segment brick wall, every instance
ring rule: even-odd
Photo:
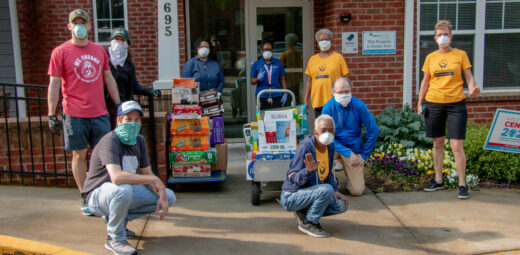
[[[18,124],[16,118],[8,118],[7,130],[3,117],[0,126],[0,137],[4,142],[0,143],[0,170],[24,171],[28,173],[23,175],[17,174],[12,174],[12,184],[37,185],[48,185],[69,186],[73,187],[76,185],[72,176],[72,170],[71,165],[72,153],[64,150],[63,136],[53,136],[49,130],[47,124],[47,117],[42,118],[42,123],[37,116],[30,118],[20,118]],[[157,112],[155,118],[158,165],[158,176],[164,181],[166,181],[166,138],[167,132],[166,119],[166,112]],[[143,124],[141,133],[146,139],[148,143],[148,148],[150,152],[149,135],[149,119],[146,114],[142,121]],[[0,175],[0,184],[11,184],[11,176],[7,172]],[[57,173],[60,176],[52,176]],[[91,155],[91,149],[88,154]]]
[[[330,1],[314,1],[314,12],[315,32],[324,27],[330,29],[333,33],[332,48],[341,54],[341,38],[342,32],[357,32],[359,41],[359,54],[343,54],[351,73],[347,76],[354,82],[353,94],[363,100],[374,115],[378,113],[388,106],[401,107],[402,103],[404,24],[404,0],[377,0],[369,1],[359,0],[355,1],[334,0]],[[374,55],[362,55],[362,31],[396,31],[396,54]],[[339,22],[339,15],[343,12],[350,12],[353,19],[349,22]],[[318,51],[315,42],[315,50]]]

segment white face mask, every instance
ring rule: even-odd
[[[352,94],[350,93],[348,94],[334,94],[334,97],[336,101],[337,102],[343,106],[343,107],[347,107],[350,102],[351,102]]]
[[[329,40],[321,40],[323,41],[319,41],[318,44],[321,51],[326,51],[330,49],[331,45],[331,41]]]
[[[449,44],[450,43],[450,39],[449,36],[444,35],[440,35],[442,36],[437,37],[436,41],[439,46],[443,47]]]
[[[113,40],[111,41],[111,45],[109,48],[109,52],[110,58],[112,65],[117,66],[115,65],[123,66],[126,59],[128,55],[128,46],[127,42],[119,40]]]
[[[326,133],[322,133],[318,138],[318,141],[322,144],[326,146],[330,145],[333,141],[334,139],[334,135],[328,132],[324,132]]]
[[[263,54],[263,58],[268,60],[271,59],[273,54],[272,51],[264,51]]]
[[[209,48],[203,47],[202,47],[198,49],[198,53],[199,57],[206,57],[208,56],[210,52]]]

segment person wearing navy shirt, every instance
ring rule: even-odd
[[[257,86],[255,96],[256,97],[260,91],[268,89],[286,89],[285,72],[283,65],[281,61],[272,57],[273,53],[273,47],[271,43],[265,40],[262,44],[262,57],[253,63],[251,70],[250,78],[251,84]],[[287,101],[287,94],[277,93],[265,93],[261,95],[260,102],[260,109],[264,110],[283,107]]]
[[[344,77],[340,77],[333,82],[332,86],[333,98],[328,101],[323,107],[322,114],[330,115],[335,121],[334,145],[336,153],[335,158],[341,161],[336,163],[334,168],[339,170],[343,169],[347,178],[347,188],[350,194],[354,196],[358,196],[362,195],[365,188],[364,171],[364,162],[370,155],[375,146],[379,133],[378,126],[369,110],[363,101],[356,97],[352,96],[352,81]],[[366,128],[364,137],[365,143],[362,137],[362,128],[363,124]]]
[[[221,93],[224,86],[224,75],[222,67],[217,62],[212,59],[208,57],[210,51],[209,48],[209,44],[208,39],[200,38],[196,40],[194,45],[197,50],[197,55],[191,59],[184,65],[181,76],[184,78],[194,78],[196,82],[199,82],[199,87],[201,91],[209,90],[214,88],[218,90],[219,93]]]

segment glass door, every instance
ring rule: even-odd
[[[291,90],[295,94],[296,104],[303,104],[304,92],[304,67],[306,62],[312,53],[313,40],[313,36],[311,24],[312,17],[311,12],[311,2],[303,0],[249,0],[246,5],[246,33],[247,55],[247,78],[249,76],[252,63],[261,57],[261,42],[268,39],[273,45],[273,57],[282,61],[286,72],[286,80],[287,88]],[[251,121],[255,121],[256,102],[255,93],[256,87],[251,85],[249,79],[247,79],[248,93],[248,116]]]

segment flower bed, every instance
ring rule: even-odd
[[[367,185],[372,191],[377,192],[407,191],[420,190],[431,180],[434,179],[433,154],[431,149],[407,148],[401,144],[391,143],[384,144],[375,149],[368,161],[368,168],[366,176],[366,181]],[[453,153],[445,141],[444,162],[442,170],[443,176],[443,182],[446,188],[458,188],[458,174],[456,170]],[[468,173],[466,176],[467,187],[471,189],[478,189],[479,179],[477,176]]]

